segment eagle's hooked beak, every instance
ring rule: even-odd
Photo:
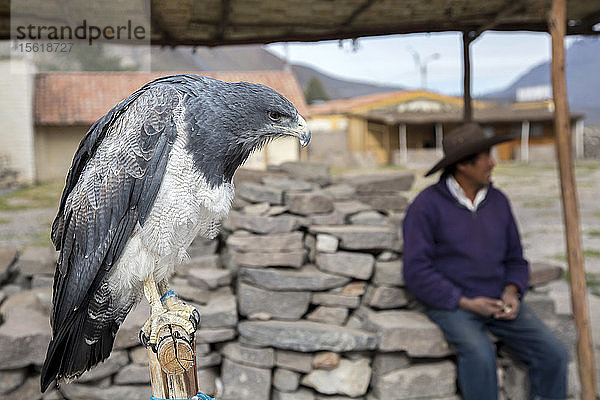
[[[280,126],[280,128],[284,129],[290,135],[298,138],[302,147],[307,146],[310,140],[311,136],[311,132],[304,118],[298,115],[298,124],[296,129],[291,129],[286,127]]]

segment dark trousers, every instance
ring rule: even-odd
[[[428,309],[427,314],[442,330],[447,340],[456,347],[458,359],[458,377],[462,395],[464,400],[498,400],[495,347],[488,336],[488,330],[501,340],[517,358],[529,367],[530,395],[531,399],[566,399],[567,385],[567,368],[569,356],[565,347],[550,330],[525,304],[521,303],[519,314],[515,320],[500,320],[489,317],[484,317],[462,309],[450,310]]]

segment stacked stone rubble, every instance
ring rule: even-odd
[[[352,177],[333,182],[325,166],[287,163],[274,172],[238,174],[236,185],[236,202],[219,238],[211,241],[197,239],[190,248],[190,261],[178,268],[171,281],[173,289],[187,302],[195,304],[203,318],[196,336],[200,390],[225,400],[343,400],[458,399],[454,353],[436,326],[429,321],[404,285],[402,275],[400,223],[408,202],[402,193],[412,187],[413,176],[404,172]],[[50,249],[32,248],[22,250],[17,258],[17,249],[0,249],[0,312],[4,320],[0,328],[0,399],[39,399],[39,371],[50,336],[48,323],[55,255]],[[51,390],[42,399],[147,399],[150,392],[146,350],[138,344],[138,333],[150,310],[144,299],[120,328],[111,357],[76,381]],[[526,370],[500,347],[499,369],[503,400],[526,399]],[[559,331],[572,326],[555,316],[552,301],[545,293],[531,293],[531,304]],[[534,276],[541,284],[556,277],[557,269],[542,265]]]

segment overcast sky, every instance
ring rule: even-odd
[[[400,35],[365,38],[358,39],[358,49],[353,52],[351,40],[344,41],[341,49],[337,41],[330,41],[314,43],[289,43],[288,48],[290,62],[312,66],[335,77],[414,88],[420,87],[420,76],[413,54],[418,53],[421,60],[427,60],[427,87],[432,90],[447,94],[462,94],[462,40],[459,33],[447,33]],[[473,93],[478,94],[504,88],[532,67],[544,61],[551,60],[551,42],[550,35],[546,33],[514,33],[486,32],[471,44],[471,50]],[[285,56],[284,44],[273,44],[266,47],[280,56]],[[440,55],[436,60],[434,54]]]

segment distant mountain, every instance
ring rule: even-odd
[[[600,124],[600,39],[595,37],[585,37],[569,45],[566,51],[566,74],[568,99],[571,112],[585,113],[585,124]],[[551,62],[549,61],[533,67],[505,89],[485,94],[478,97],[484,99],[492,99],[507,102],[515,100],[517,89],[527,87],[545,85],[551,85]]]
[[[354,97],[377,93],[399,90],[404,88],[397,86],[384,86],[334,78],[328,75],[310,67],[302,65],[294,64],[292,69],[302,89],[305,90],[310,79],[314,77],[318,78],[321,82],[330,99],[337,99]]]
[[[194,50],[190,47],[182,46],[174,48],[160,47],[152,47],[151,67],[153,71],[221,71],[280,70],[286,68],[286,62],[259,45],[246,45],[210,48],[198,48]],[[348,98],[370,94],[402,89],[396,86],[383,86],[334,78],[313,68],[302,65],[291,65],[291,70],[295,75],[303,91],[312,77],[318,77],[330,99]]]

